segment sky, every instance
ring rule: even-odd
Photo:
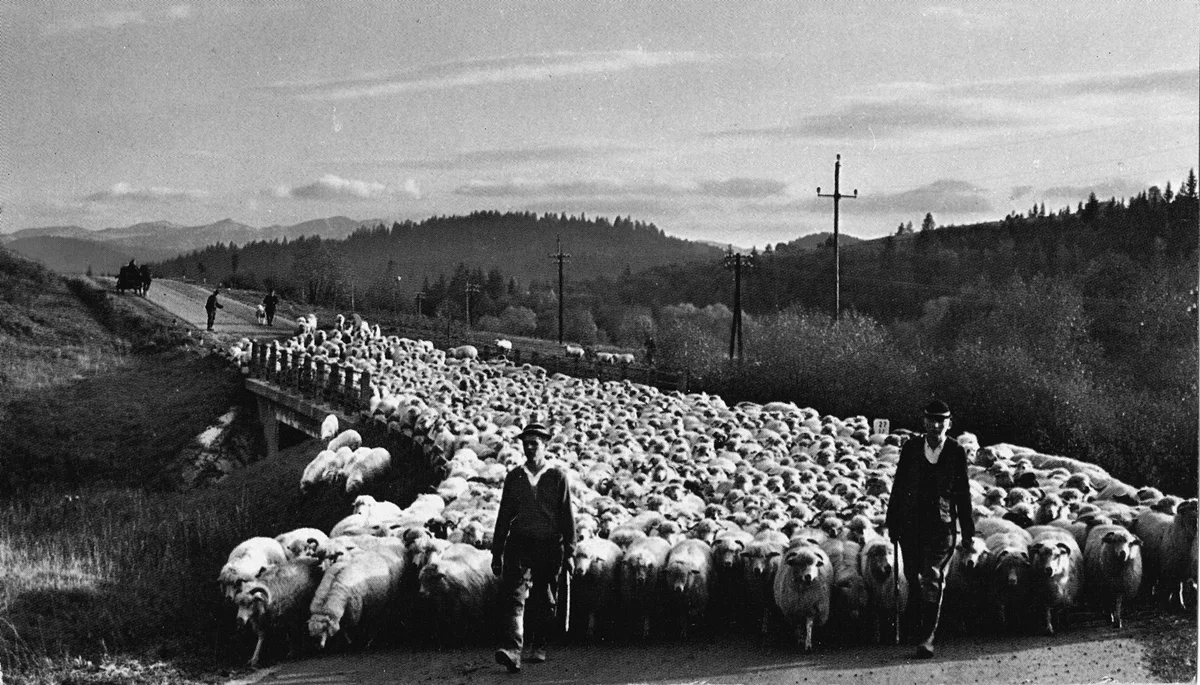
[[[1155,185],[1175,188],[1200,161],[1200,0],[984,2],[609,1],[475,2],[73,2],[0,0],[0,232],[63,224],[98,230],[157,220],[195,227],[228,218],[259,227],[333,216],[389,221],[490,210],[633,217],[681,238],[759,247],[833,229],[833,193],[837,155],[841,155],[840,192],[858,197],[840,201],[840,232],[863,238],[882,237],[931,213],[939,226],[993,220],[1044,203],[1050,212],[1096,196],[1126,198]]]

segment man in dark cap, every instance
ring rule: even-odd
[[[950,408],[942,400],[933,400],[924,409],[924,439],[909,439],[902,447],[889,501],[886,524],[893,541],[899,544],[910,595],[904,616],[917,646],[916,658],[930,658],[933,654],[933,644],[942,606],[945,576],[956,542],[956,520],[965,542],[973,541],[974,530],[965,451],[956,441],[946,438],[951,422]]]
[[[216,310],[224,306],[218,302],[218,297],[220,293],[220,289],[216,288],[206,301],[205,307],[207,316],[207,331],[213,331],[215,322]]]
[[[562,469],[547,465],[546,444],[552,435],[541,423],[528,423],[519,436],[526,458],[525,463],[507,473],[493,539],[492,571],[500,578],[499,600],[501,611],[500,646],[495,655],[496,661],[513,673],[520,671],[523,645],[528,642],[531,648],[527,661],[531,663],[546,661],[546,646],[553,623],[558,575],[565,565],[568,575],[572,572],[575,541],[574,515],[568,479]],[[525,611],[527,597],[529,611]]]

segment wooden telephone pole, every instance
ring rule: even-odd
[[[465,308],[467,329],[471,330],[470,309],[470,299],[472,294],[480,292],[479,286],[467,282],[464,289],[465,297]]]
[[[734,271],[735,280],[734,301],[734,307],[731,325],[731,332],[729,356],[732,361],[735,356],[735,343],[736,345],[736,357],[739,362],[743,359],[742,321],[740,300],[741,296],[741,273],[743,268],[749,269],[754,267],[753,256],[749,255],[734,254],[731,245],[727,254],[723,259],[723,265],[725,269]]]
[[[836,156],[835,171],[835,185],[833,194],[822,194],[820,187],[816,188],[818,196],[832,198],[834,202],[833,242],[835,270],[834,279],[834,320],[838,322],[840,315],[840,257],[839,234],[839,203],[841,199],[857,199],[858,195],[857,189],[853,190],[853,195],[841,195],[840,190],[840,154]]]
[[[561,236],[557,236],[557,250],[555,254],[550,254],[550,258],[557,260],[558,264],[558,339],[560,346],[563,342],[564,302],[564,263],[570,259],[570,255],[562,253],[561,244]]]

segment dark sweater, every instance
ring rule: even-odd
[[[944,526],[952,531],[956,518],[964,540],[975,535],[965,451],[956,441],[946,438],[937,464],[929,464],[924,454],[925,436],[917,436],[905,442],[902,448],[889,501],[886,522],[892,538],[916,535],[921,528]]]
[[[493,537],[493,556],[503,555],[505,542],[510,534],[541,541],[562,543],[565,557],[573,555],[575,542],[575,526],[570,491],[566,475],[558,468],[545,466],[535,489],[524,466],[511,469],[504,482],[502,498]]]

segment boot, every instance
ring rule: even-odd
[[[917,646],[915,657],[919,659],[927,659],[932,657],[934,653],[934,641],[940,613],[940,604],[936,602],[922,603],[921,609],[921,640]]]
[[[907,644],[916,645],[920,643],[925,637],[922,628],[921,603],[915,592],[908,600],[901,618],[901,630],[906,640]]]

